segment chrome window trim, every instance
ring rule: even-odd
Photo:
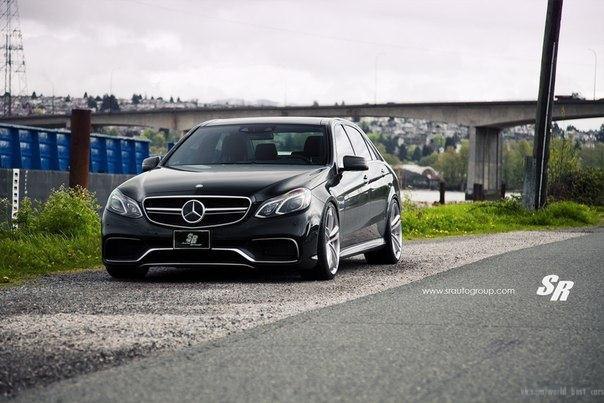
[[[142,202],[142,208],[145,218],[150,222],[164,227],[188,229],[199,229],[212,228],[235,224],[243,220],[249,212],[252,206],[252,202],[251,198],[244,196],[233,196],[227,195],[223,196],[219,195],[172,195],[168,196],[153,196],[145,197]],[[241,218],[235,221],[223,224],[195,226],[185,226],[161,223],[151,219],[147,213],[147,209],[145,205],[146,200],[159,199],[169,199],[171,198],[193,199],[196,198],[214,198],[237,199],[243,199],[248,201],[248,207],[234,213],[242,212],[243,214]],[[213,214],[221,214],[212,208],[208,208]]]

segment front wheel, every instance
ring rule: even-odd
[[[318,240],[317,254],[318,262],[314,269],[307,271],[302,271],[301,274],[305,279],[329,280],[334,278],[338,270],[340,258],[340,244],[339,221],[335,206],[329,203],[325,209],[321,222]]]
[[[367,262],[371,264],[395,264],[399,262],[402,254],[402,235],[400,209],[398,202],[396,200],[392,200],[389,207],[386,226],[386,232],[384,237],[385,245],[378,250],[372,251],[364,254]]]
[[[145,277],[148,271],[148,268],[140,268],[128,266],[121,266],[105,265],[106,270],[111,277],[118,279],[128,279],[132,280],[141,279]]]

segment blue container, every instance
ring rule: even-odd
[[[70,132],[63,130],[57,130],[15,125],[0,124],[0,168],[14,168],[69,171],[70,158]],[[145,139],[137,139],[102,135],[92,133],[90,143],[90,171],[100,173],[129,174],[136,174],[141,172],[142,159],[149,157],[149,141]]]
[[[58,163],[58,170],[65,171],[69,171],[70,157],[70,137],[68,132],[57,132],[57,141]]]

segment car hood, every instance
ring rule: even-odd
[[[187,166],[175,168],[159,167],[130,179],[119,187],[121,191],[139,200],[149,196],[168,195],[232,195],[252,197],[256,200],[263,200],[299,187],[313,188],[325,181],[330,167],[306,166],[254,165],[215,165],[213,166]]]

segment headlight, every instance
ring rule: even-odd
[[[137,202],[133,199],[124,195],[116,188],[111,194],[107,202],[106,208],[110,211],[127,217],[134,218],[138,218],[142,217],[142,213]]]
[[[311,191],[305,188],[300,188],[291,191],[281,196],[270,199],[262,204],[255,216],[259,218],[265,218],[278,216],[302,210],[308,207],[311,201]]]

